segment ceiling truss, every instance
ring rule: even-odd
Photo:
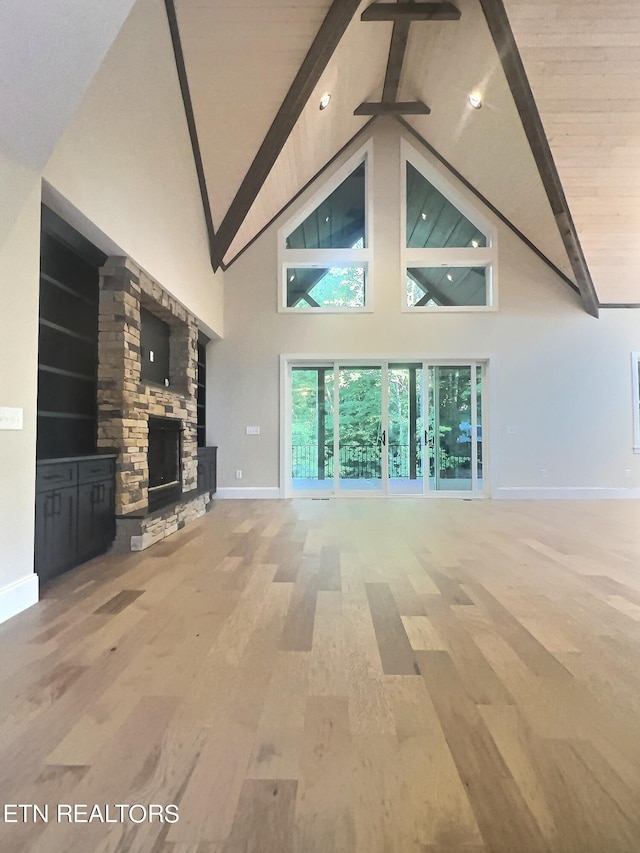
[[[309,49],[261,144],[224,215],[217,231],[214,227],[180,39],[174,0],[165,0],[177,67],[210,241],[213,269],[225,268],[225,257],[299,119],[303,110],[360,5],[359,0],[333,0]],[[586,311],[597,318],[599,303],[554,161],[509,22],[503,0],[479,0],[502,65],[577,283],[577,287],[560,271],[562,278],[580,293]],[[356,116],[393,115],[401,121],[403,115],[426,116],[432,111],[422,100],[399,101],[398,97],[411,23],[445,21],[455,22],[461,19],[461,11],[452,2],[425,2],[406,0],[391,3],[380,0],[369,5],[360,15],[362,22],[385,22],[393,24],[388,58],[380,102],[363,102],[353,111]],[[498,212],[499,216],[541,257],[558,272],[557,267]]]

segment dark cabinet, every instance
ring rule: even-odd
[[[113,480],[101,482],[84,484],[78,486],[77,541],[77,555],[78,563],[83,562],[107,550],[115,535],[114,490]]]
[[[72,567],[75,553],[77,533],[77,489],[76,486],[46,491],[36,495],[35,569],[39,576],[40,582],[43,583]]]
[[[109,456],[38,462],[36,472],[35,555],[35,570],[43,584],[65,571],[107,550],[115,535],[115,457]]]
[[[216,490],[217,486],[217,447],[199,447],[197,451],[197,488],[199,492],[208,491],[213,494]]]

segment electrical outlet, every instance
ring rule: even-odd
[[[236,469],[235,474],[235,478],[238,480],[242,479],[242,470],[238,469]]]
[[[625,478],[630,479],[632,474],[631,469],[625,469]]]
[[[543,468],[542,470],[541,468],[541,478],[543,479],[547,479],[548,477],[548,470]]]
[[[246,435],[260,435],[260,426],[246,426]]]
[[[5,430],[23,430],[23,408],[5,407],[0,407],[0,429]]]

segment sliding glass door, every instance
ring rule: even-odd
[[[477,415],[476,396],[480,391],[476,383],[476,370],[474,366],[430,366],[428,374],[428,425],[427,432],[430,471],[429,488],[436,491],[470,491],[477,488]]]
[[[438,364],[425,361],[400,362],[381,360],[377,363],[339,362],[293,364],[288,369],[289,396],[287,465],[288,495],[374,495],[483,494],[482,390],[484,370],[483,363]]]
[[[292,489],[297,492],[333,493],[334,486],[333,467],[334,421],[334,373],[332,365],[292,366],[290,380],[291,404],[291,466],[290,473]]]
[[[383,449],[386,443],[386,433],[383,424],[382,398],[383,394],[383,366],[359,366],[339,366],[338,371],[338,415],[336,428],[338,436],[337,459],[338,491],[362,491],[383,493],[383,470],[384,466]]]
[[[404,495],[423,494],[424,490],[424,444],[423,440],[424,426],[424,400],[423,385],[424,369],[422,363],[389,363],[387,372],[388,404],[387,408],[388,416],[388,494]]]

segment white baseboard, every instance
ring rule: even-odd
[[[492,496],[496,499],[527,499],[536,500],[547,499],[558,500],[569,499],[574,500],[597,499],[640,499],[640,488],[635,487],[625,488],[590,487],[503,487],[495,490]]]
[[[214,495],[214,499],[280,499],[283,497],[282,490],[278,487],[225,487],[218,488]]]
[[[37,603],[39,599],[39,585],[38,576],[33,573],[0,588],[0,623],[4,622],[19,613]]]

